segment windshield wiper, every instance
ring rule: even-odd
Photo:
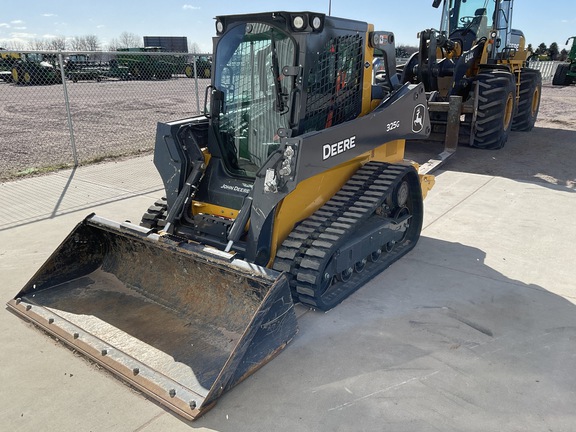
[[[276,48],[276,44],[274,36],[274,31],[271,32],[272,64],[271,68],[274,81],[275,93],[276,101],[275,106],[275,110],[283,114],[288,112],[288,108],[285,103],[285,95],[282,93],[280,81],[280,71],[277,53]]]

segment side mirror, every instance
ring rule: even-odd
[[[443,0],[433,0],[432,6],[435,8],[438,8],[442,1]]]

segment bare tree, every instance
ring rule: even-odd
[[[40,51],[48,49],[46,40],[37,38],[32,40],[28,41],[28,49],[31,50]]]
[[[200,53],[201,52],[200,49],[199,44],[195,42],[189,42],[188,45],[188,52],[194,54]]]
[[[120,34],[118,40],[118,44],[117,48],[132,48],[138,47],[142,46],[141,37],[133,33],[124,32]]]
[[[100,42],[99,38],[95,35],[91,34],[93,35],[87,35],[84,37],[85,41],[85,49],[88,51],[96,51],[100,50]]]
[[[112,38],[108,43],[107,50],[110,51],[116,51],[119,47],[119,43],[117,39],[116,38]]]
[[[52,38],[47,42],[47,49],[56,51],[61,50],[65,50],[66,48],[66,40],[63,36],[60,36]]]
[[[17,51],[21,51],[26,50],[25,44],[23,42],[19,41],[13,41],[8,41],[5,46],[6,49],[8,50]]]
[[[100,41],[96,35],[86,35],[82,36],[75,36],[69,40],[70,49],[78,51],[96,51],[100,49]]]
[[[80,51],[85,50],[85,42],[83,37],[79,36],[74,36],[71,40],[70,38],[69,44],[70,48],[75,51]]]

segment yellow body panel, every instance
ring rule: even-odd
[[[364,55],[364,61],[371,66],[364,68],[362,95],[362,109],[360,115],[361,116],[365,115],[372,111],[377,105],[372,105],[372,82],[373,68],[374,50],[369,43],[369,34],[374,31],[374,25],[368,23],[368,32],[365,38]]]
[[[237,210],[207,203],[197,201],[193,201],[192,206],[192,215],[203,214],[210,214],[210,215],[222,217],[230,219],[234,219],[238,216],[239,210]]]

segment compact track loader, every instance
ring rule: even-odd
[[[419,49],[399,70],[402,82],[421,83],[425,86],[430,111],[432,132],[429,139],[444,142],[446,147],[436,160],[422,166],[420,172],[430,172],[455,152],[459,143],[482,149],[500,149],[506,144],[510,130],[529,131],[533,128],[538,114],[541,94],[542,79],[539,71],[526,66],[527,55],[524,35],[521,30],[512,29],[513,0],[433,0],[433,8],[443,7],[440,30],[428,29],[419,33]]]
[[[299,302],[316,309],[329,310],[414,247],[421,232],[424,197],[433,184],[432,176],[419,175],[415,165],[403,159],[405,138],[426,138],[430,129],[424,84],[402,84],[395,73],[394,33],[373,31],[373,25],[309,12],[278,12],[217,17],[211,82],[204,115],[157,125],[154,162],[164,182],[166,195],[144,214],[141,225],[113,222],[92,214],[80,223],[9,305],[11,309],[80,351],[188,419],[198,417],[215,403],[218,397],[271,359],[293,338],[297,330],[294,302]],[[389,78],[377,85],[372,84],[372,62],[375,48],[383,53]]]

